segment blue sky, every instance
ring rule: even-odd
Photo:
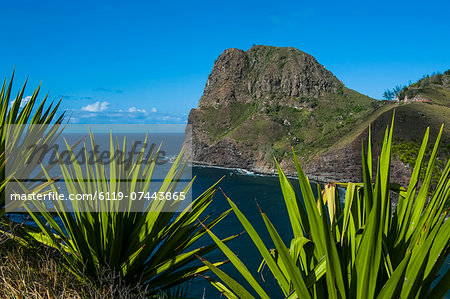
[[[246,50],[254,44],[295,47],[312,55],[349,87],[380,100],[384,89],[417,80],[425,74],[450,69],[450,1],[229,1],[32,1],[1,1],[0,34],[0,74],[2,79],[10,76],[15,66],[17,89],[29,75],[28,96],[42,80],[42,95],[48,92],[51,99],[64,96],[63,106],[73,117],[73,122],[88,123],[173,123],[185,121],[190,108],[196,107],[215,59],[227,48],[233,47]]]

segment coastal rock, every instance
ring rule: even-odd
[[[256,99],[265,98],[269,99],[271,95],[276,95],[281,102],[305,95],[317,96],[325,92],[336,92],[342,87],[342,83],[330,72],[317,62],[314,57],[294,48],[280,48],[264,46],[255,46],[247,51],[231,48],[224,51],[215,62],[211,73],[208,78],[203,95],[199,102],[199,109],[206,107],[216,107],[220,104],[227,104],[235,102],[250,103]]]

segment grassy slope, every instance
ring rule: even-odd
[[[417,99],[431,100],[431,102],[418,102],[406,103],[400,102],[396,108],[395,135],[397,142],[418,142],[425,132],[427,127],[430,126],[431,140],[434,141],[442,124],[450,120],[450,75],[443,75],[439,74],[431,77],[426,77],[411,85],[405,89],[399,94],[399,98]],[[442,153],[446,156],[446,148],[450,142],[450,126],[445,123],[442,139],[441,149],[443,149]],[[380,116],[376,121],[377,124],[382,124],[386,125],[392,112]],[[378,140],[382,137],[378,136]]]
[[[395,138],[414,141],[420,141],[427,128],[430,125],[431,139],[434,140],[442,124],[450,119],[450,107],[429,103],[415,102],[415,103],[399,105],[396,109],[396,116],[394,129],[396,134]],[[384,113],[376,120],[378,123],[387,124],[392,115],[391,110],[387,113]],[[450,126],[444,124],[443,141],[450,142]]]
[[[360,124],[362,119],[366,119],[373,115],[375,111],[381,110],[381,103],[350,89],[345,89],[344,95],[332,95],[327,98],[311,113],[314,120],[313,130],[309,131],[303,132],[304,135],[308,136],[305,143],[294,147],[304,158],[309,159],[328,150],[335,144],[339,142],[345,142],[349,140],[348,136],[352,136],[357,130],[358,125]],[[299,133],[302,133],[304,128],[300,128]]]
[[[64,258],[54,249],[42,245],[24,246],[16,240],[0,231],[0,298],[71,298],[75,299],[82,298],[102,298],[106,299],[119,298],[129,299],[134,298],[145,298],[144,288],[141,285],[133,288],[128,287],[121,283],[117,284],[115,280],[115,275],[110,273],[105,273],[101,283],[101,287],[96,286],[89,282],[82,282],[77,279],[75,275],[70,272],[66,269]]]
[[[361,135],[369,126],[372,123],[382,115],[387,113],[387,115],[392,115],[392,109],[397,106],[391,102],[380,102],[380,105],[369,114],[365,117],[357,120],[352,126],[345,128],[347,130],[338,141],[329,148],[331,150],[335,150],[345,148],[349,144]]]
[[[377,145],[382,142],[386,126],[390,125],[394,107],[396,111],[394,129],[394,144],[399,145],[409,143],[420,147],[420,142],[427,128],[430,127],[430,139],[429,144],[434,142],[441,126],[444,122],[444,130],[442,135],[439,156],[443,163],[450,158],[450,126],[448,122],[450,119],[450,90],[446,82],[450,82],[450,76],[436,75],[436,76],[424,78],[408,87],[400,94],[400,98],[404,98],[405,94],[408,98],[420,98],[432,101],[430,102],[382,102],[379,108],[374,111],[371,115],[360,119],[356,122],[352,129],[342,135],[338,142],[329,148],[330,151],[337,150],[344,148],[361,136],[361,135],[370,124],[373,129],[373,144]],[[327,155],[328,151],[323,154]]]
[[[257,99],[251,104],[236,103],[225,106],[203,108],[197,123],[203,124],[203,128],[213,142],[218,141],[225,137],[233,138],[238,144],[244,146],[260,158],[262,157],[267,162],[271,163],[273,154],[278,158],[282,158],[285,154],[290,155],[291,145],[297,151],[302,152],[304,156],[311,157],[325,151],[349,132],[351,132],[360,119],[371,115],[373,111],[379,109],[379,102],[350,89],[344,88],[340,94],[326,94],[319,98],[309,98],[297,99],[299,104],[305,107],[302,109],[270,103],[266,101]]]

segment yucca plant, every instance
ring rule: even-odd
[[[26,207],[42,232],[29,232],[35,240],[57,249],[65,257],[69,269],[82,280],[86,278],[101,285],[101,273],[108,271],[115,273],[120,281],[133,285],[138,283],[145,284],[149,291],[149,295],[156,295],[162,291],[167,290],[208,270],[209,269],[196,259],[196,255],[203,255],[217,247],[215,243],[197,248],[197,241],[207,232],[196,219],[201,220],[209,230],[218,223],[229,213],[231,209],[212,219],[210,215],[204,215],[205,209],[211,204],[216,185],[214,185],[189,204],[189,206],[177,212],[180,201],[160,200],[152,202],[146,207],[139,202],[110,202],[102,201],[96,207],[89,201],[73,201],[71,208],[63,201],[56,201],[55,206],[56,213],[50,213],[43,204],[36,203],[33,209]],[[119,148],[123,153],[127,152],[125,137],[122,146],[110,136],[110,146],[111,160],[108,169],[97,156],[93,165],[87,163],[83,168],[76,159],[71,147],[66,143],[67,149],[71,153],[73,162],[69,165],[61,164],[61,170],[68,193],[73,194],[116,193],[131,194],[135,192],[147,192],[150,186],[159,151],[152,152],[151,163],[139,163],[144,155],[144,146],[130,169],[113,156]],[[184,151],[182,151],[171,167],[157,192],[173,192],[184,168]],[[93,152],[97,155],[95,141],[91,131],[90,139]],[[85,161],[89,159],[88,146],[84,143]],[[220,241],[225,243],[237,236],[231,236]],[[192,184],[192,180],[182,191],[187,192]],[[52,184],[52,192],[58,192],[57,186]],[[213,264],[220,267],[224,262],[220,261]],[[46,172],[48,180],[52,180],[51,176]]]
[[[22,103],[27,83],[27,80],[12,102],[11,98],[14,76],[14,70],[8,85],[5,79],[0,92],[0,97],[1,105],[0,116],[1,120],[0,131],[1,136],[0,141],[0,214],[0,219],[4,217],[5,213],[5,187],[7,183],[12,177],[12,173],[5,173],[6,158],[8,163],[12,163],[11,159],[20,157],[23,160],[28,157],[22,153],[27,149],[21,148],[16,142],[10,143],[13,141],[17,141],[27,133],[27,138],[33,138],[40,135],[41,140],[36,140],[37,144],[44,141],[50,145],[58,133],[54,129],[49,132],[35,135],[24,130],[24,125],[29,124],[36,126],[41,125],[48,125],[52,124],[58,127],[63,121],[65,113],[57,116],[57,111],[60,105],[61,100],[56,103],[52,102],[47,108],[46,105],[48,98],[47,94],[36,109],[40,87],[36,88],[26,103]],[[9,139],[9,144],[6,144],[6,130],[13,131],[12,126],[9,125],[22,125],[22,126],[17,126],[16,139],[12,138]],[[6,157],[5,152],[7,149],[9,153],[19,153],[21,154]],[[23,166],[26,162],[16,160],[13,164]],[[35,169],[29,168],[22,172],[30,173]]]
[[[446,166],[437,186],[430,197],[429,192],[433,168],[442,131],[441,127],[426,172],[425,179],[419,183],[418,178],[429,136],[429,128],[426,132],[407,190],[390,183],[391,146],[394,124],[387,128],[375,172],[373,172],[370,133],[367,151],[362,147],[362,160],[363,182],[342,184],[346,188],[345,203],[342,208],[335,184],[326,184],[324,190],[318,183],[316,196],[294,152],[294,158],[303,201],[295,192],[291,183],[277,164],[281,187],[293,232],[293,237],[289,245],[285,244],[265,213],[261,209],[261,215],[275,247],[274,250],[264,243],[252,225],[228,197],[227,200],[263,258],[263,262],[273,274],[285,298],[442,298],[450,287],[450,269],[441,277],[437,272],[442,268],[450,250],[450,221],[445,221],[448,211],[443,210],[450,193],[450,161]],[[211,283],[228,298],[252,298],[255,293],[262,298],[270,298],[266,291],[234,253],[208,229],[209,234],[253,289],[248,290],[232,277],[202,258],[203,262],[216,274],[220,281],[210,278]],[[399,198],[397,209],[392,211],[391,190],[397,191]]]

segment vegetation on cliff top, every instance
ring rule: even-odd
[[[431,75],[426,75],[415,83],[411,84],[400,91],[397,96],[398,100],[402,101],[407,99],[412,100],[416,99],[425,101],[428,100],[432,101],[435,104],[450,107],[450,70],[448,70],[443,73],[434,73],[430,76]]]

